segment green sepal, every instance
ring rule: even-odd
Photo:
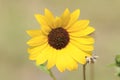
[[[50,74],[50,70],[48,69],[47,68],[45,64],[42,64],[38,66],[39,68],[39,69],[48,74]]]

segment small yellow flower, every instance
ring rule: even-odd
[[[80,14],[80,10],[78,9],[71,13],[70,13],[69,9],[66,9],[60,17],[54,17],[52,13],[47,9],[45,9],[45,15],[37,14],[34,15],[41,26],[39,30],[28,30],[27,32],[32,38],[27,43],[30,47],[28,50],[30,56],[29,57],[30,60],[36,60],[36,64],[38,65],[46,63],[48,69],[52,68],[55,64],[56,66],[60,72],[66,71],[64,70],[66,69],[70,71],[78,68],[78,63],[85,64],[86,62],[86,57],[92,56],[92,52],[94,47],[93,45],[94,43],[94,39],[88,34],[91,34],[95,30],[93,27],[89,26],[89,20],[78,20]]]

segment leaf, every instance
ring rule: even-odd
[[[49,68],[48,70],[46,66],[45,65],[45,64],[41,64],[39,67],[38,65],[39,69],[48,74],[50,74]]]

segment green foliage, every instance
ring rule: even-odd
[[[119,78],[120,76],[120,55],[116,55],[115,59],[115,63],[117,72],[116,73]]]
[[[120,77],[120,73],[118,73],[119,78]]]
[[[117,66],[120,67],[120,55],[116,55],[115,60]]]

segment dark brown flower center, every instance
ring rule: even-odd
[[[67,43],[68,45],[69,39],[69,35],[67,31],[65,29],[61,28],[55,28],[57,29],[52,29],[48,36],[48,41],[49,45],[56,49],[61,49],[65,47],[66,47]]]

